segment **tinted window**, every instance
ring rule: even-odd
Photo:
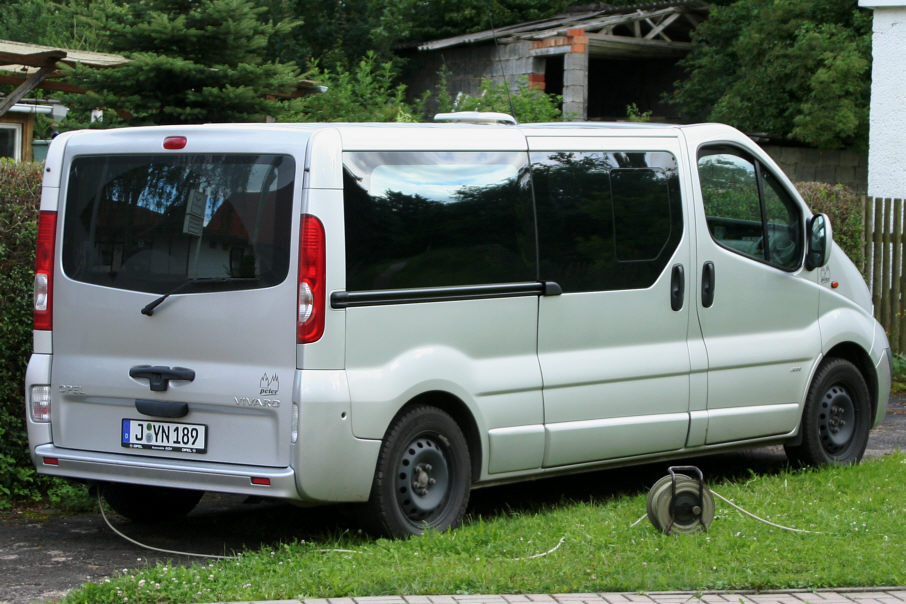
[[[533,174],[538,215],[539,247],[542,279],[556,281],[567,292],[645,288],[653,284],[663,270],[677,246],[682,234],[682,213],[676,161],[671,153],[536,152],[532,154]]]
[[[801,263],[803,244],[801,211],[773,174],[762,164],[742,151],[731,147],[713,147],[704,149],[699,155],[698,166],[704,207],[711,236],[721,245],[744,255],[770,264],[785,270],[795,270]]]
[[[351,291],[486,284],[533,281],[536,277],[532,208],[524,153],[504,152],[350,152],[344,154],[344,202],[347,261],[347,289]]]
[[[63,269],[71,278],[100,285],[158,293],[166,292],[187,279],[225,279],[227,283],[195,287],[189,291],[266,287],[282,282],[287,276],[290,254],[290,236],[294,163],[291,157],[242,155],[82,156],[72,162],[68,185],[63,242]]]

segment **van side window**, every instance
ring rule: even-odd
[[[344,204],[346,236],[347,291],[454,286],[536,281],[537,277],[534,229],[526,154],[519,152],[346,152],[344,156]]]
[[[794,201],[771,172],[759,162],[741,150],[726,146],[704,148],[699,152],[698,169],[705,212],[710,233],[721,246],[787,271],[797,270],[801,263],[803,241],[801,212]]]
[[[683,228],[676,158],[668,152],[536,152],[532,154],[533,176],[538,216],[539,249],[542,279],[555,281],[567,292],[599,291],[650,287],[661,273],[678,245]]]

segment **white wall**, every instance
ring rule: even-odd
[[[859,6],[874,9],[872,52],[873,56],[870,119],[868,195],[879,197],[906,198],[906,3],[902,0],[859,0]]]

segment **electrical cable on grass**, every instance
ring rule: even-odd
[[[773,527],[791,532],[811,534],[825,534],[819,531],[814,531],[783,526],[769,521],[758,516],[744,509],[725,497],[712,490],[712,494],[744,514],[749,516],[758,521]]]
[[[539,558],[544,557],[556,551],[562,546],[565,541],[566,537],[564,536],[559,540],[558,544],[551,549],[545,552],[522,558],[517,558],[507,559],[510,561],[518,561],[535,559]]]
[[[775,528],[792,532],[818,535],[823,534],[822,532],[783,526],[764,519],[744,509],[725,497],[710,489],[711,494],[720,499],[744,514],[758,521]],[[637,520],[632,523],[629,528],[633,528],[639,524],[647,518],[648,514],[646,513]]]
[[[240,555],[227,556],[208,554],[203,554],[170,550],[147,545],[129,537],[114,527],[106,515],[101,499],[100,489],[98,489],[97,496],[98,504],[101,515],[108,527],[117,535],[136,546],[156,552],[174,555],[215,559],[222,560],[235,560],[240,559]],[[362,554],[358,551],[345,549],[318,549],[307,553],[343,553]]]

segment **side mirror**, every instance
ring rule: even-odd
[[[805,265],[806,269],[810,271],[826,265],[829,259],[832,241],[832,230],[829,218],[824,214],[817,214],[808,219],[807,226],[807,252]]]

